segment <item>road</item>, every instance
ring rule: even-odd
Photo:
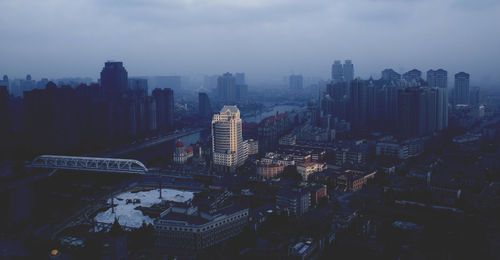
[[[188,131],[171,134],[153,139],[148,140],[144,142],[139,143],[127,146],[122,146],[117,148],[113,151],[107,152],[102,152],[85,155],[83,156],[105,157],[109,157],[113,158],[132,152],[163,143],[168,141],[173,140],[202,131],[202,129],[195,129]],[[35,174],[24,176],[17,179],[6,182],[0,184],[0,192],[3,192],[15,189],[33,182],[35,182],[50,176],[55,172],[39,171],[34,171]]]
[[[106,152],[102,155],[100,156],[106,157],[110,157],[112,158],[129,153],[142,149],[152,146],[154,146],[162,143],[165,142],[173,140],[178,139],[185,136],[197,133],[202,131],[201,127],[200,129],[196,129],[184,132],[176,133],[152,139],[146,141],[141,143],[133,144],[127,147],[118,148],[117,150],[110,152]]]

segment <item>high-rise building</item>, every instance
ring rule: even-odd
[[[0,128],[0,140],[4,141],[5,136],[8,132],[10,123],[9,116],[9,94],[7,88],[7,86],[4,86],[0,85],[0,123],[1,121]],[[1,152],[4,149],[0,149]]]
[[[125,92],[128,88],[128,74],[126,70],[123,66],[123,62],[117,62],[109,61],[104,63],[105,65],[101,72],[101,76],[100,81],[102,87],[103,93],[107,96],[111,96],[118,97],[119,94]]]
[[[385,81],[396,81],[401,80],[401,75],[393,70],[394,69],[386,69],[384,70],[383,70],[381,74],[382,74],[381,79]]]
[[[442,130],[448,127],[448,93],[447,88],[436,88],[437,94],[436,92],[436,96],[437,100],[436,103],[437,109],[436,107],[437,116],[436,118],[437,122],[436,127],[437,125],[437,130]]]
[[[259,123],[258,128],[258,139],[260,148],[260,152],[263,153],[273,151],[277,149],[278,144],[280,136],[289,128],[290,124],[287,112],[282,114],[276,114],[275,116],[271,116],[264,119]]]
[[[362,126],[366,124],[367,120],[368,96],[368,92],[366,84],[362,80],[356,79],[350,83],[350,90],[349,109],[348,118],[350,123],[355,126]]]
[[[153,97],[155,98],[156,110],[156,122],[157,128],[161,131],[170,131],[174,130],[174,94],[173,90],[169,88],[162,89],[156,88],[158,89],[153,90]]]
[[[410,83],[411,84],[420,82],[422,79],[422,75],[421,71],[417,70],[418,69],[413,69],[403,74],[403,79]]]
[[[1,81],[0,79],[0,86],[5,86],[7,90],[8,92],[10,88],[9,87],[10,83],[9,85],[9,79],[7,75],[4,75],[2,79]]]
[[[352,81],[354,78],[354,65],[353,65],[351,60],[345,60],[345,62],[343,66],[343,72],[344,80],[348,82]]]
[[[225,73],[217,79],[217,95],[219,100],[227,104],[236,102],[237,100],[238,91],[237,90],[236,79],[231,73],[227,72],[228,73]]]
[[[429,87],[447,88],[448,84],[447,70],[439,69],[437,70],[431,70],[427,71],[427,82]]]
[[[413,137],[422,136],[425,132],[425,104],[424,93],[417,88],[409,88],[398,91],[398,129],[401,136],[406,138]]]
[[[206,89],[211,90],[217,88],[217,81],[219,76],[215,75],[211,75],[213,76],[204,76],[203,83],[203,87]]]
[[[298,90],[302,90],[303,86],[303,79],[302,75],[290,75],[289,78],[289,89],[294,91]]]
[[[416,137],[432,133],[437,129],[438,119],[437,121],[438,113],[438,102],[437,104],[439,90],[440,88],[412,88],[414,87],[398,91],[398,127],[400,135],[407,138],[412,137]]]
[[[436,126],[437,130],[442,130],[447,127],[448,123],[448,92],[447,88],[448,84],[448,80],[447,71],[442,69],[432,70],[427,71],[427,82],[428,86],[432,88],[436,88]]]
[[[242,85],[246,84],[245,77],[245,73],[235,73],[235,78],[237,86],[238,85]]]
[[[331,75],[332,81],[334,82],[338,82],[343,80],[344,78],[343,68],[340,60],[335,60],[332,66]]]
[[[242,122],[239,109],[235,106],[231,106],[225,105],[220,111],[220,113],[214,115],[212,121],[212,147],[213,163],[215,168],[224,172],[233,172],[245,162],[248,156],[248,151],[247,147],[243,147],[247,144],[243,141],[242,132]]]
[[[128,81],[128,89],[132,91],[133,91],[134,94],[140,97],[144,97],[148,95],[148,80],[143,78],[129,78]]]
[[[79,135],[78,131],[80,122],[76,116],[77,112],[77,103],[75,90],[68,86],[59,88],[52,82],[49,82],[45,89],[36,89],[24,92],[25,129],[28,134],[28,138],[32,151],[37,153],[50,152],[54,153],[59,152],[66,152],[76,148],[79,143]]]
[[[200,92],[199,95],[199,114],[201,118],[207,119],[211,117],[213,113],[212,114],[212,110],[209,98],[207,94],[202,92]]]
[[[455,74],[455,79],[454,96],[455,104],[469,104],[469,86],[470,76],[468,73],[462,72],[458,72],[460,73]]]
[[[32,78],[30,74],[27,74],[25,80],[21,80],[20,83],[20,88],[22,92],[26,91],[30,91],[36,88],[36,81],[34,80],[32,80]]]
[[[480,104],[480,88],[478,87],[473,87],[470,92],[469,97],[469,103],[472,105],[476,105]]]

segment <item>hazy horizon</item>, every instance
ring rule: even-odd
[[[0,74],[15,78],[30,74],[35,78],[91,77],[96,80],[106,60],[122,60],[130,76],[179,75],[214,75],[226,72],[245,72],[250,84],[281,84],[284,76],[294,73],[328,80],[333,60],[351,59],[355,67],[355,75],[365,79],[371,76],[379,79],[382,69],[391,68],[400,73],[415,68],[425,72],[430,69],[442,68],[448,70],[450,84],[456,72],[463,71],[471,74],[471,85],[488,86],[500,83],[500,2],[493,0],[468,1],[464,0],[422,1],[408,0],[339,0],[335,1],[319,0],[304,1],[294,0],[174,0],[170,1],[154,0],[139,1],[133,0],[87,0],[63,1],[5,0],[0,3],[3,14],[0,18],[0,34],[2,38],[0,53]]]

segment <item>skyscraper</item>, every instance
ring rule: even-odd
[[[417,88],[409,88],[398,91],[398,128],[400,136],[407,138],[422,136],[425,132],[425,105],[426,105],[424,92]]]
[[[394,69],[386,69],[384,70],[383,70],[381,74],[382,74],[381,79],[385,81],[397,81],[401,79],[401,75],[393,70]]]
[[[403,79],[410,83],[410,84],[417,83],[422,80],[422,75],[421,71],[417,70],[418,69],[413,69],[403,74]]]
[[[0,86],[5,86],[7,91],[9,91],[10,87],[9,89],[9,79],[7,75],[4,75],[2,79],[1,81],[0,79]]]
[[[101,76],[100,81],[102,87],[103,93],[107,96],[112,96],[117,97],[121,93],[126,92],[128,85],[128,74],[126,70],[123,66],[123,62],[117,62],[107,61],[105,65],[101,72]]]
[[[442,130],[448,127],[448,93],[447,88],[436,88],[437,94],[436,92],[436,96],[437,100],[436,103],[437,109],[436,107],[437,116],[436,118],[437,122],[436,127],[437,125],[437,130]]]
[[[156,107],[155,105],[156,113],[156,125],[159,130],[164,131],[170,131],[174,130],[174,95],[173,90],[169,88],[162,89],[156,88],[158,89],[153,90],[153,96],[156,102]]]
[[[200,92],[199,95],[199,114],[201,118],[207,119],[211,117],[212,115],[212,110],[209,98],[207,94],[202,92]]]
[[[292,90],[296,91],[297,90],[302,90],[303,86],[303,79],[302,75],[290,75],[289,78],[289,89]]]
[[[357,79],[350,83],[349,116],[349,120],[352,125],[357,126],[361,126],[366,124],[367,120],[368,96],[368,92],[367,87],[364,81]]]
[[[430,134],[436,130],[438,121],[437,120],[438,113],[437,112],[437,100],[438,90],[443,89],[442,88],[413,87],[398,91],[398,127],[400,136],[408,138]]]
[[[448,93],[447,89],[448,83],[447,71],[442,69],[432,70],[427,71],[427,82],[429,87],[436,88],[436,126],[437,130],[442,130],[447,127],[448,123]]]
[[[353,65],[351,60],[345,60],[345,62],[343,66],[343,74],[345,81],[349,82],[353,80],[354,78],[354,65]]]
[[[342,81],[344,77],[343,72],[343,68],[340,60],[335,60],[332,66],[332,67],[331,75],[332,81],[337,82]]]
[[[245,77],[245,73],[235,73],[235,78],[237,86],[238,85],[242,85],[246,84]]]
[[[128,89],[129,89],[134,92],[134,94],[140,97],[144,97],[148,95],[148,83],[147,79],[139,78],[132,78],[128,79]]]
[[[248,151],[242,136],[242,122],[239,109],[235,106],[231,106],[225,105],[220,111],[220,113],[213,116],[212,123],[212,151],[214,167],[224,172],[234,172],[236,168],[244,164],[248,156]]]
[[[437,70],[431,70],[427,71],[427,82],[429,87],[447,88],[448,84],[447,70],[439,69]]]
[[[469,82],[470,76],[468,73],[462,72],[458,72],[460,73],[455,74],[455,86],[454,90],[455,98],[455,104],[469,104]]]
[[[236,79],[231,73],[227,72],[228,73],[225,73],[217,79],[217,95],[219,100],[227,104],[229,103],[233,103],[237,101],[237,96],[238,92],[237,90]]]
[[[470,92],[469,97],[469,103],[472,105],[479,105],[480,103],[480,88],[478,87],[473,87]]]
[[[9,115],[9,94],[7,88],[7,86],[4,86],[0,85],[0,123],[1,121],[0,128],[0,140],[4,141],[5,136],[8,132],[10,124]],[[0,153],[2,150],[4,149],[0,149]]]

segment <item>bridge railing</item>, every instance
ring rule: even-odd
[[[53,155],[42,155],[35,158],[31,163],[31,167],[38,168],[64,169],[71,170],[97,171],[102,172],[117,172],[128,173],[145,174],[148,170],[143,163],[137,160],[129,159],[106,158],[88,157],[65,156]]]

